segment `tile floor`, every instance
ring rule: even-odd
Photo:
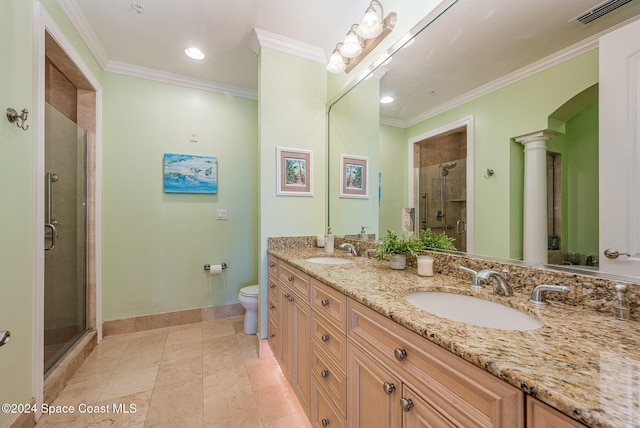
[[[242,333],[242,318],[229,318],[141,332],[107,337],[95,349],[54,402],[53,406],[73,405],[76,413],[63,413],[43,416],[36,427],[125,427],[129,428],[154,427],[225,427],[302,428],[311,426],[295,395],[289,386],[274,357],[258,358],[258,338]],[[96,408],[101,411],[108,409],[108,413],[79,413],[84,407]],[[123,409],[136,409],[128,413],[116,412],[119,405]]]

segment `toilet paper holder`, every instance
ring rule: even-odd
[[[204,266],[204,270],[207,271],[209,271],[211,269],[211,265],[209,264],[205,264]],[[227,267],[228,267],[226,263],[221,263],[222,270],[227,269]]]

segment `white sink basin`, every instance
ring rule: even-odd
[[[544,324],[535,318],[525,313],[510,307],[494,302],[470,296],[444,292],[421,291],[407,294],[405,300],[417,307],[430,313],[452,320],[489,328],[524,331],[540,328]]]
[[[314,263],[338,265],[351,263],[351,260],[339,257],[311,257],[304,260]]]

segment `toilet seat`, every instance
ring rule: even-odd
[[[252,285],[250,286],[244,287],[240,290],[240,294],[241,296],[250,297],[257,297],[259,293],[259,285]]]

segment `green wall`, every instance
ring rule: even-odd
[[[267,293],[267,238],[277,236],[315,235],[324,233],[326,221],[326,114],[325,110],[327,89],[325,64],[302,58],[268,48],[262,47],[259,54],[259,155],[260,241],[258,252],[260,259],[260,276],[261,292],[264,297]],[[313,150],[313,196],[276,196],[276,150],[277,146]],[[266,337],[267,322],[266,299],[262,299],[260,306],[260,329],[262,337]]]
[[[408,207],[408,175],[398,173],[402,165],[407,165],[408,153],[408,144],[404,129],[384,125],[380,125],[380,155],[381,191],[379,221],[379,235],[384,235],[388,229],[398,232],[402,230],[402,208]]]
[[[371,77],[360,84],[330,109],[329,162],[330,173],[329,180],[329,221],[334,234],[358,234],[363,226],[368,227],[367,232],[378,234],[379,217],[378,202],[378,174],[380,170],[379,89],[379,80]],[[341,155],[368,157],[369,198],[349,198],[340,196]]]
[[[103,319],[109,320],[237,302],[238,288],[257,283],[258,200],[257,101],[110,73],[104,74],[103,208]],[[218,160],[218,191],[216,195],[164,193],[162,185],[163,157],[165,153],[215,156]],[[222,275],[208,276],[203,269],[204,264],[226,262],[229,267]],[[228,220],[216,220],[216,209],[228,209]],[[198,142],[189,142],[189,130],[197,131]]]
[[[5,109],[10,106],[20,112],[24,107],[33,113],[32,62],[33,26],[33,3],[26,1],[13,1],[1,0],[0,5],[0,38],[6,42],[0,44],[0,57],[3,65],[0,69],[0,99],[2,103],[2,119],[0,125],[0,196],[0,221],[4,226],[0,255],[0,292],[3,296],[0,300],[0,330],[11,330],[11,341],[0,349],[0,403],[28,403],[32,396],[31,388],[32,318],[34,275],[34,195],[33,162],[34,149],[33,114],[29,116],[30,129],[26,132],[8,122],[4,116]],[[18,415],[0,412],[0,427],[7,426]]]
[[[473,114],[475,126],[474,139],[475,197],[474,201],[475,217],[475,253],[504,258],[520,258],[522,254],[522,229],[523,147],[512,140],[516,137],[547,129],[549,116],[569,99],[598,82],[598,53],[596,49],[561,63],[548,69],[414,125],[407,129],[407,138],[413,137]],[[490,179],[485,178],[487,168],[495,170],[495,176]]]

